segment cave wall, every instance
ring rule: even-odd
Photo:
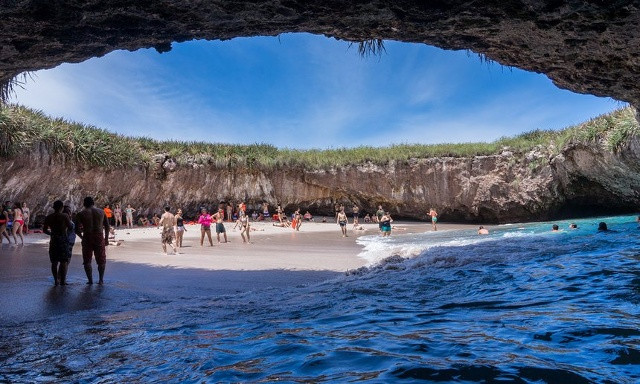
[[[507,149],[498,155],[463,158],[431,158],[392,162],[385,165],[365,164],[316,170],[282,167],[266,169],[232,168],[219,168],[212,164],[180,163],[166,155],[159,155],[157,165],[147,168],[113,169],[87,168],[67,163],[55,156],[51,156],[43,145],[21,156],[0,162],[0,199],[28,202],[33,212],[45,213],[55,199],[62,199],[78,210],[85,195],[95,196],[98,205],[121,203],[125,205],[129,203],[144,214],[159,213],[165,205],[184,210],[187,216],[194,216],[201,206],[215,208],[220,201],[246,202],[250,210],[259,208],[261,202],[267,202],[273,207],[280,202],[289,213],[298,208],[322,215],[332,216],[334,203],[343,203],[348,211],[354,203],[370,214],[380,203],[397,218],[424,220],[430,206],[437,208],[444,221],[495,223],[542,220],[563,216],[581,216],[595,212],[630,212],[640,207],[640,139],[635,138],[615,152],[604,150],[598,145],[573,145],[556,154],[553,150],[539,147],[525,154],[515,154]]]
[[[3,1],[0,12],[0,85],[20,73],[54,67],[65,62],[80,62],[119,49],[134,50],[153,46],[160,52],[171,50],[171,43],[199,39],[227,39],[243,36],[273,36],[288,32],[309,32],[354,41],[385,39],[428,44],[447,49],[469,49],[499,63],[545,74],[558,86],[577,92],[611,97],[640,106],[640,23],[640,1],[620,0],[559,1],[555,0],[516,0],[482,1],[468,0],[394,1],[372,0],[344,2],[339,1],[279,0],[224,1],[198,0],[90,0],[81,2],[68,0],[32,0],[28,1]]]

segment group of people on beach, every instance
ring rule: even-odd
[[[3,237],[6,238],[8,243],[11,244],[11,239],[10,234],[13,238],[14,244],[18,245],[18,237],[20,238],[21,244],[19,245],[24,245],[24,239],[23,234],[28,234],[31,213],[29,208],[25,202],[21,203],[16,202],[12,207],[11,201],[5,201],[2,205],[0,213],[0,245],[4,241]]]
[[[87,279],[87,284],[93,284],[92,259],[94,257],[98,268],[99,284],[103,284],[106,265],[106,247],[108,243],[110,225],[104,210],[96,207],[92,197],[85,197],[82,210],[76,214],[72,214],[71,209],[60,200],[54,201],[53,206],[54,212],[46,216],[43,226],[43,232],[50,236],[49,251],[49,256],[51,264],[51,270],[55,285],[66,285],[68,267],[77,235],[81,239],[83,264]]]

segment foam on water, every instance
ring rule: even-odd
[[[550,233],[551,222],[502,227],[483,237],[468,231],[397,235],[384,239],[373,236],[361,238],[371,268],[312,286],[270,290],[223,297],[193,295],[173,297],[170,291],[144,295],[121,293],[122,307],[82,311],[38,321],[0,328],[0,382],[66,381],[71,382],[396,382],[400,381],[510,383],[640,383],[640,232],[632,216],[577,221],[579,230]],[[596,233],[597,221],[606,221],[614,232]],[[570,222],[558,222],[565,229]]]

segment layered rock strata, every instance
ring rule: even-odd
[[[55,199],[63,199],[78,209],[85,194],[95,196],[99,204],[119,202],[132,205],[144,214],[160,212],[163,206],[181,207],[192,217],[201,206],[216,207],[221,201],[246,202],[250,210],[259,209],[262,202],[267,202],[273,207],[280,202],[289,213],[297,207],[315,214],[332,216],[334,204],[343,203],[348,209],[354,203],[370,214],[380,203],[397,218],[426,220],[425,212],[431,206],[438,209],[443,220],[494,223],[540,220],[563,216],[579,216],[597,213],[629,212],[640,208],[640,138],[634,137],[615,152],[604,150],[598,145],[574,145],[560,150],[539,147],[526,153],[515,154],[507,148],[499,155],[458,158],[427,158],[377,165],[371,163],[317,170],[281,167],[268,169],[220,168],[214,164],[180,163],[165,154],[156,156],[154,165],[148,168],[106,170],[97,168],[85,168],[53,158],[42,144],[30,153],[0,162],[0,198],[28,202],[34,211],[44,213]]]

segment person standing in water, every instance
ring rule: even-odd
[[[49,251],[49,256],[51,264],[51,270],[54,280],[54,285],[67,285],[66,280],[68,265],[70,258],[68,235],[73,229],[73,224],[69,215],[63,212],[64,205],[62,201],[58,200],[53,203],[54,212],[48,215],[45,219],[43,226],[43,232],[50,236]]]
[[[83,203],[84,209],[77,214],[76,233],[82,241],[82,249],[84,270],[88,279],[87,284],[93,284],[91,260],[94,255],[98,267],[99,277],[99,284],[103,284],[104,273],[106,266],[106,251],[105,247],[107,244],[110,227],[109,223],[103,210],[95,207],[93,198],[88,196],[84,199]]]
[[[437,227],[438,215],[437,211],[433,208],[430,208],[429,214],[427,214],[431,217],[432,227],[433,231],[437,231]]]
[[[391,234],[391,228],[392,230],[391,223],[394,221],[391,217],[389,212],[385,212],[381,219],[381,226],[382,236],[385,237],[389,237]]]
[[[386,212],[382,209],[382,205],[379,205],[375,215],[376,221],[379,225],[380,232],[381,230],[381,224],[380,226],[382,216],[384,216],[384,212]]]
[[[173,242],[175,236],[176,228],[176,220],[174,215],[170,211],[170,207],[166,206],[158,224],[162,227],[161,239],[163,251],[166,256],[167,252],[167,243],[173,249],[173,253],[176,254],[176,247],[174,247]]]
[[[76,241],[75,225],[75,221],[76,217],[73,214],[70,207],[67,205],[65,205],[62,212],[68,215],[71,219],[72,226],[72,230],[68,231],[67,230],[68,244],[68,251],[69,263],[72,255],[72,251]]]
[[[348,237],[347,232],[348,217],[347,216],[343,208],[337,215],[337,223],[340,227],[342,232],[343,237]]]

